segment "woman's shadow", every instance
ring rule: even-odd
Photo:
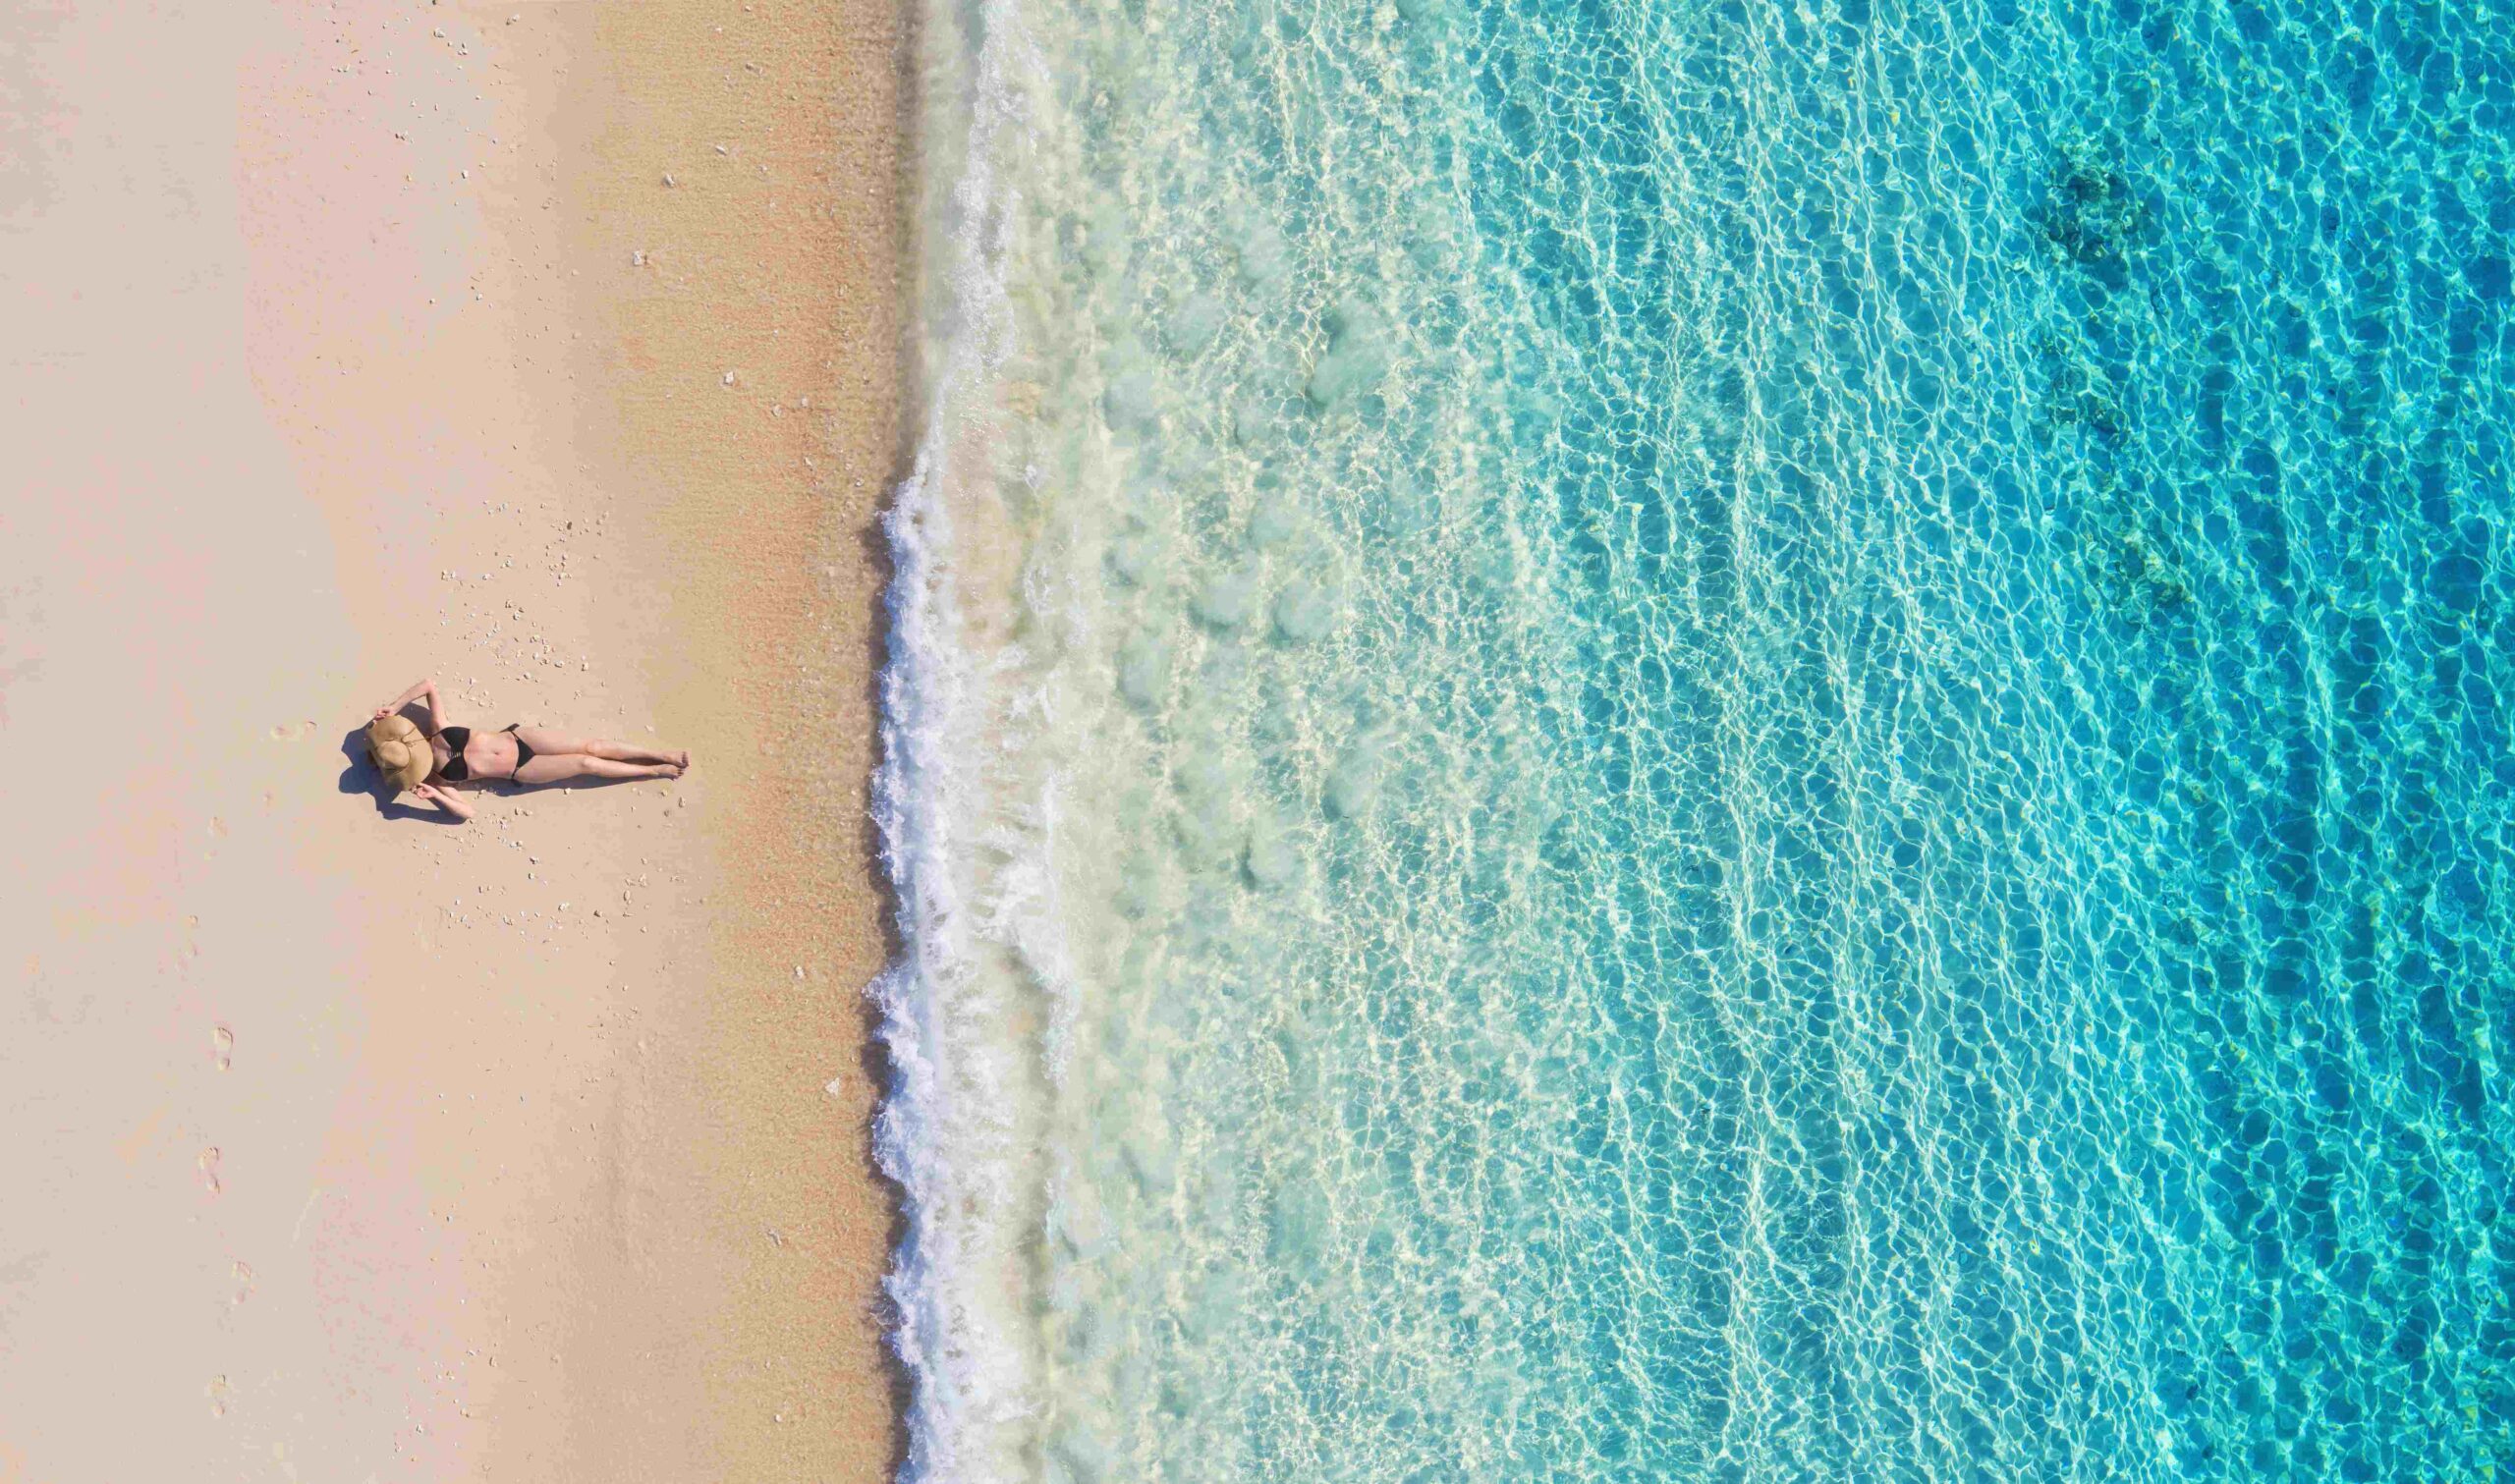
[[[347,764],[338,779],[338,791],[345,796],[364,794],[374,801],[378,815],[389,820],[416,820],[449,826],[461,823],[455,816],[432,807],[416,807],[400,801],[399,794],[374,765],[367,751],[365,726],[352,728],[342,739],[341,750]]]

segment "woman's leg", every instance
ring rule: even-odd
[[[664,763],[687,766],[687,752],[646,748],[601,739],[586,738],[545,728],[525,726],[516,729],[515,736],[536,754],[579,754],[624,762]]]
[[[515,781],[523,785],[543,785],[583,777],[605,779],[672,778],[680,775],[680,766],[672,763],[633,763],[580,753],[543,754],[536,749],[535,755],[515,773]]]

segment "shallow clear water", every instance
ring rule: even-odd
[[[925,16],[929,431],[900,507],[882,813],[909,950],[878,988],[900,1072],[882,1137],[913,1213],[893,1282],[918,1395],[910,1476],[926,1479],[2487,1479],[2515,1466],[2515,968],[2509,968],[2515,580],[2509,486],[2515,12],[2467,6],[1266,3],[968,0]]]

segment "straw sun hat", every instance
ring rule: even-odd
[[[366,730],[367,743],[371,759],[385,778],[401,791],[414,789],[427,777],[435,764],[431,743],[415,723],[398,713],[373,721]]]

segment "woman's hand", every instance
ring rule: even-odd
[[[414,797],[431,803],[461,821],[468,821],[474,813],[473,807],[456,796],[433,784],[421,783],[412,790]]]
[[[442,704],[432,677],[417,682],[394,700],[374,713],[374,720],[381,720],[419,700],[424,699],[426,719],[421,728],[423,734],[432,738],[440,734],[445,724]]]
[[[424,694],[433,699],[435,689],[432,677],[414,684],[387,705],[376,712],[378,718],[397,712]]]

